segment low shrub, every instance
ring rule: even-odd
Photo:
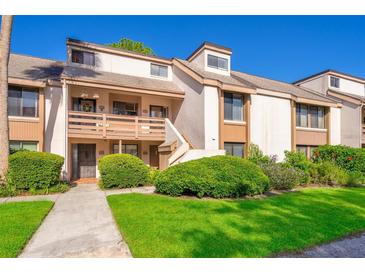
[[[44,152],[19,151],[9,156],[9,168],[7,176],[7,181],[10,186],[14,187],[18,190],[40,189],[47,189],[59,183],[61,171],[64,161],[63,157],[55,154]]]
[[[157,169],[151,169],[149,175],[149,181],[148,179],[149,184],[154,185],[155,181],[157,177],[160,173],[161,171]]]
[[[159,174],[155,180],[155,184],[157,192],[174,196],[179,196],[184,194],[193,195],[200,197],[207,196],[216,198],[237,197],[248,195],[253,195],[260,194],[268,190],[269,186],[269,181],[267,177],[257,165],[247,160],[238,157],[230,156],[214,156],[186,162],[170,167]]]
[[[261,168],[265,174],[269,179],[271,189],[282,190],[289,190],[300,184],[303,176],[303,171],[282,163],[272,162],[261,166]]]
[[[264,164],[268,164],[271,160],[269,156],[263,154],[263,153],[259,147],[259,146],[255,144],[251,144],[248,151],[248,159],[258,165]]]
[[[349,173],[348,174],[348,180],[346,185],[350,187],[354,187],[365,186],[365,176],[360,172],[351,172]]]
[[[310,173],[311,167],[312,169],[313,163],[309,160],[308,160],[305,154],[300,152],[292,151],[284,151],[285,155],[284,164],[290,167],[292,167],[296,169],[301,171],[301,175],[300,184],[306,184],[310,182],[311,180]]]
[[[347,185],[349,181],[349,174],[344,170],[340,168],[335,164],[331,162],[326,161],[314,165],[311,170],[311,174],[312,180],[313,183],[333,186],[334,185]]]
[[[115,187],[120,188],[137,187],[135,186],[145,185],[149,180],[149,175],[150,169],[142,160],[135,156],[128,154],[112,154],[102,157],[99,161],[98,167],[99,169],[101,182],[100,185],[104,188],[111,188]]]
[[[319,146],[314,152],[313,158],[313,162],[318,163],[326,161],[329,161],[334,163],[341,168],[349,172],[359,172],[365,175],[365,149],[361,148],[354,148],[341,145],[325,145],[323,146]]]
[[[4,197],[15,196],[17,194],[16,190],[14,186],[10,186],[7,184],[0,184],[0,197]]]
[[[70,188],[69,184],[68,183],[60,182],[60,183],[50,187],[51,188],[45,189],[39,189],[31,188],[28,192],[32,195],[45,195],[55,193],[62,193],[67,192]]]

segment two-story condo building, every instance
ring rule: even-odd
[[[227,153],[242,157],[246,156],[250,143],[256,143],[267,155],[277,155],[281,161],[285,150],[301,150],[309,156],[314,147],[324,144],[340,144],[342,139],[342,117],[343,101],[337,97],[332,97],[318,90],[304,86],[285,83],[251,75],[231,69],[231,49],[210,43],[204,43],[185,60],[177,58],[169,59],[144,55],[103,45],[67,39],[67,61],[62,62],[11,53],[9,68],[9,114],[11,147],[56,153],[65,157],[64,175],[67,179],[92,178],[98,177],[97,159],[111,153],[129,153],[137,156],[152,167],[165,168],[170,165],[196,158]]]

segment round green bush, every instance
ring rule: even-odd
[[[142,160],[135,156],[128,154],[113,154],[102,157],[99,161],[98,167],[100,173],[101,183],[102,187],[107,188],[111,188],[115,187],[122,188],[134,187],[146,184],[149,180],[149,173],[150,169]]]
[[[155,180],[156,191],[163,194],[167,194],[173,196],[179,196],[184,194],[201,197],[205,196],[217,198],[240,197],[246,195],[253,195],[260,194],[268,190],[269,186],[269,181],[267,177],[257,165],[247,160],[238,157],[230,156],[214,156],[186,162],[170,167],[159,174]]]
[[[271,189],[282,190],[289,190],[300,184],[304,175],[304,172],[300,170],[283,163],[276,163],[272,162],[270,163],[261,165],[261,168],[265,174],[269,179]]]
[[[9,184],[19,190],[40,189],[47,189],[54,185],[59,184],[61,171],[64,162],[64,158],[55,154],[44,152],[20,151],[9,156],[9,168],[7,176],[7,180]]]

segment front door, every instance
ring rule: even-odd
[[[96,176],[96,145],[94,144],[78,144],[78,172],[79,178],[95,178]]]
[[[158,146],[156,145],[150,145],[150,166],[152,167],[156,167],[158,168],[159,167],[159,163]]]

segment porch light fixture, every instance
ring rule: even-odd
[[[94,94],[93,97],[95,99],[99,99],[100,95],[99,97],[99,94]]]
[[[79,96],[84,99],[88,97],[88,94],[87,93],[83,93]]]

